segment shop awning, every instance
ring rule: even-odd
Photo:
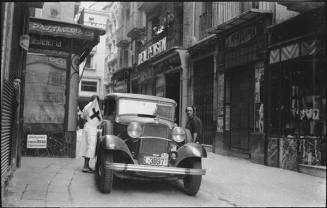
[[[99,40],[99,36],[103,35],[105,34],[105,30],[93,27],[77,24],[67,22],[51,20],[47,19],[30,17],[29,20],[28,34],[35,34],[41,36],[45,36],[62,38],[67,39],[73,39],[75,44],[73,46],[72,50],[80,56],[81,63],[90,52],[94,46],[98,44]]]
[[[247,11],[236,17],[224,23],[210,29],[208,31],[209,34],[220,34],[220,33],[230,29],[235,28],[243,24],[252,20],[258,19],[272,14],[272,12],[268,10],[254,9],[250,9],[252,10]]]
[[[195,43],[195,44],[190,47],[189,46],[189,51],[191,52],[199,49],[203,49],[207,50],[209,46],[213,46],[212,45],[211,43],[217,39],[215,38],[217,38],[215,34],[212,34],[208,36]]]

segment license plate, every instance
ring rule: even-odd
[[[144,164],[148,165],[157,166],[167,166],[168,164],[168,157],[158,157],[148,156],[144,156]]]

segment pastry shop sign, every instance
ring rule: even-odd
[[[166,37],[164,37],[164,38],[151,45],[146,49],[142,51],[142,52],[138,54],[138,64],[140,64],[146,61],[162,52],[166,50]]]

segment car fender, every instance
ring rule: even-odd
[[[130,158],[133,162],[133,158],[129,149],[125,142],[119,137],[114,135],[103,135],[105,136],[100,136],[100,147],[105,150],[120,151],[122,151],[126,153]]]
[[[188,143],[184,145],[177,150],[177,154],[176,163],[177,165],[182,161],[187,158],[194,157],[202,158],[206,158],[207,157],[207,153],[205,149],[202,145],[195,143]]]

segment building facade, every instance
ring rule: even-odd
[[[302,159],[294,156],[286,159],[287,145],[291,142],[284,140],[288,135],[271,133],[271,122],[280,127],[284,121],[273,118],[277,114],[273,110],[277,105],[271,89],[275,82],[271,81],[272,77],[270,68],[284,66],[285,62],[278,61],[270,63],[270,56],[280,56],[282,49],[276,45],[283,45],[283,41],[292,40],[291,36],[285,27],[277,25],[289,25],[296,31],[300,24],[300,15],[325,4],[321,2],[304,2],[300,3],[284,2],[256,2],[166,2],[127,2],[121,3],[119,25],[117,33],[120,63],[119,68],[114,74],[112,78],[120,87],[115,91],[149,94],[172,98],[177,101],[178,105],[176,120],[179,125],[185,125],[185,116],[183,111],[186,105],[194,105],[197,109],[197,113],[203,123],[203,136],[201,140],[201,144],[212,147],[212,151],[220,154],[237,156],[247,158],[256,163],[276,166],[289,169],[293,166],[284,165],[296,157],[296,168],[301,164]],[[324,146],[325,131],[323,127],[326,121],[324,117],[320,116],[315,125],[311,122],[311,130],[319,135],[311,135],[313,142],[302,142],[295,139],[300,145],[295,145],[297,154],[304,154],[307,159],[321,156],[317,160],[324,161],[323,153],[318,153]],[[310,86],[314,89],[310,96],[317,99],[310,104],[316,105],[305,112],[324,112],[324,89],[323,82],[317,78]],[[305,63],[311,63],[314,72],[311,77],[322,73],[319,67],[323,65],[322,59],[323,53],[318,53]],[[324,46],[325,42],[311,40],[297,42],[299,46],[309,48],[314,51],[322,51],[317,45]],[[308,15],[307,25],[322,21]],[[297,46],[289,46],[288,53],[297,52]],[[316,37],[315,28],[308,27],[314,37]],[[278,148],[278,158],[273,156],[274,148]],[[300,38],[302,33],[292,34],[294,39]],[[314,24],[318,28],[324,26],[323,22]],[[275,79],[281,79],[281,72],[277,72]],[[284,89],[280,84],[278,89]],[[316,148],[305,147],[310,145]],[[320,14],[325,18],[325,13]],[[319,33],[319,37],[324,35]]]
[[[104,30],[99,29],[76,24],[74,24],[74,15],[78,10],[74,2],[70,2],[71,6],[67,6],[67,2],[53,3],[48,1],[42,11],[36,11],[33,16],[29,18],[26,34],[29,38],[27,42],[29,43],[28,52],[26,56],[26,62],[24,66],[24,76],[22,77],[23,89],[22,93],[23,99],[23,127],[21,139],[22,154],[30,156],[58,156],[75,157],[76,131],[76,123],[79,76],[78,69],[80,63],[84,60],[91,50],[99,41],[99,36],[104,35]]]
[[[105,86],[106,90],[106,94],[107,93],[113,92],[114,88],[114,84],[111,79],[113,74],[118,68],[118,47],[116,46],[117,40],[116,31],[118,27],[118,18],[119,6],[119,2],[110,2],[110,3],[106,5],[103,9],[108,12],[109,15],[107,24],[106,43],[105,64],[105,78],[107,85]]]
[[[28,48],[28,37],[26,36],[28,28],[28,18],[34,12],[35,8],[42,8],[43,4],[42,2],[33,3],[13,2],[1,2],[1,30],[2,34],[1,39],[1,104],[1,197],[3,197],[4,189],[8,180],[13,174],[17,167],[21,167],[21,142],[23,123],[22,124],[23,110],[22,104],[23,94],[23,84],[24,68],[27,50]]]
[[[79,108],[82,110],[89,101],[90,97],[95,94],[99,95],[100,100],[103,100],[105,95],[107,92],[106,86],[110,83],[106,76],[107,65],[105,60],[106,56],[106,49],[107,33],[108,35],[107,28],[109,16],[108,11],[104,10],[105,6],[109,3],[101,2],[95,2],[87,7],[80,10],[79,19],[77,20],[80,24],[92,27],[101,29],[106,31],[106,34],[100,37],[99,44],[93,48],[89,55],[86,58],[85,62],[80,67],[79,95],[78,102]]]
[[[266,79],[267,95],[266,106],[267,110],[266,123],[267,161],[268,165],[294,170],[299,170],[314,166],[326,166],[326,90],[327,86],[326,81],[326,22],[326,6],[319,5],[315,8],[309,10],[298,5],[295,9],[302,11],[295,17],[281,23],[268,27],[267,56],[267,74]],[[295,6],[287,4],[287,6],[292,8]]]
[[[125,2],[121,4],[119,21],[121,26],[117,29],[117,46],[119,47],[120,63],[118,71],[113,75],[113,79],[125,86],[123,89],[128,92],[154,95],[166,97],[174,99],[178,103],[176,114],[176,123],[182,125],[186,123],[185,114],[181,112],[187,106],[187,84],[188,56],[187,52],[183,47],[183,2]]]

